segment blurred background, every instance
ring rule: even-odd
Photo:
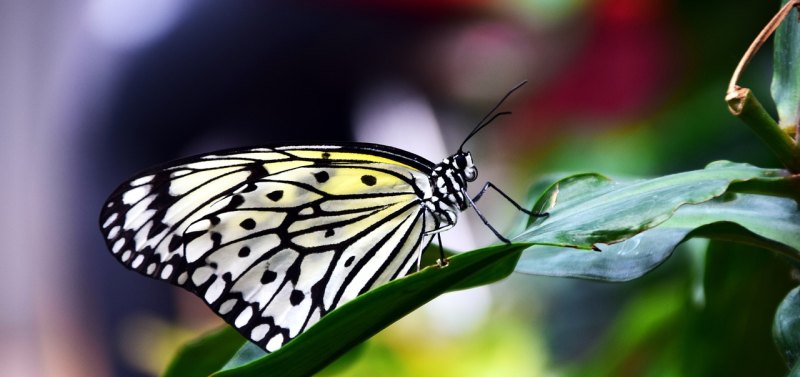
[[[468,142],[482,175],[520,199],[537,177],[555,172],[595,171],[608,174],[650,176],[700,168],[718,158],[778,167],[766,149],[726,109],[723,98],[729,75],[754,36],[780,6],[778,1],[745,2],[674,0],[469,0],[300,2],[296,1],[80,0],[0,1],[0,157],[5,177],[0,182],[0,288],[0,364],[6,376],[151,376],[160,373],[178,345],[221,323],[195,296],[126,270],[107,252],[96,223],[100,207],[114,188],[140,169],[178,157],[229,147],[288,142],[359,140],[399,146],[437,162],[456,149],[471,128],[507,90],[526,78],[530,82],[503,107],[513,112]],[[656,271],[631,283],[615,284],[516,275],[496,285],[445,295],[389,328],[322,374],[388,376],[782,376],[786,371],[769,335],[774,309],[792,284],[788,265],[768,252],[724,243],[712,243],[691,242]],[[497,241],[469,212],[454,232],[443,235],[446,246],[463,251]],[[770,48],[764,49],[748,68],[743,81],[769,106]],[[487,198],[480,206],[497,227],[509,229],[518,214],[503,201]]]

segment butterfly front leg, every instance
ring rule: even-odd
[[[489,188],[492,188],[501,195],[509,202],[513,205],[520,211],[532,217],[546,217],[550,215],[546,212],[536,212],[530,211],[524,208],[496,186],[491,182],[487,181],[477,195],[472,198],[473,206],[474,208],[474,202],[477,202]]]
[[[472,199],[465,195],[472,207],[478,215],[483,223],[493,232],[498,239],[507,244],[511,243],[508,239],[501,235],[488,221],[480,211],[475,204],[489,188],[492,188],[523,213],[533,217],[546,217],[550,215],[545,212],[536,212],[530,211],[524,208],[492,183],[487,181],[477,195]]]

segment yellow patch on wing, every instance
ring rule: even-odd
[[[403,167],[407,169],[418,171],[419,170],[389,158],[366,153],[348,152],[341,152],[334,150],[288,150],[285,152],[304,158],[322,159],[325,158],[333,160],[365,161],[367,162],[384,163]],[[323,157],[323,153],[326,157]]]
[[[336,195],[369,194],[385,193],[386,194],[399,194],[403,193],[414,194],[413,188],[406,182],[394,175],[379,171],[363,168],[340,168],[328,169],[322,168],[319,170],[326,170],[329,174],[329,179],[321,183],[315,183],[315,186],[325,192]]]
[[[306,166],[313,165],[313,162],[300,160],[286,160],[282,161],[268,161],[263,164],[264,168],[268,171],[270,175],[274,175],[300,167]]]

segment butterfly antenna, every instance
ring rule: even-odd
[[[489,124],[499,116],[511,114],[511,112],[505,112],[495,113],[508,97],[521,87],[527,83],[527,80],[524,80],[507,92],[495,106],[480,120],[476,126],[468,135],[462,143],[459,148],[459,152],[463,152],[463,147],[468,140],[476,134],[483,128]]]

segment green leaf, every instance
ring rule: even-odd
[[[225,325],[204,335],[197,339],[185,344],[171,361],[163,377],[185,377],[206,376],[220,369],[237,351],[246,341],[237,331],[229,326]]]
[[[773,328],[773,336],[787,364],[792,370],[791,376],[796,376],[800,371],[800,286],[792,289],[779,306],[776,313]]]
[[[754,244],[777,251],[800,261],[800,213],[794,200],[778,197],[747,194],[724,194],[732,183],[750,180],[768,182],[780,180],[784,171],[757,168],[744,164],[714,163],[706,169],[647,180],[617,183],[599,175],[586,174],[568,177],[550,187],[559,187],[558,203],[551,211],[550,217],[514,240],[522,238],[530,242],[551,242],[550,246],[534,246],[524,252],[515,271],[539,275],[576,277],[614,281],[626,281],[639,277],[661,264],[685,238],[693,236],[732,240]],[[603,252],[568,249],[570,243],[585,247],[589,241],[606,244],[597,247]],[[571,239],[560,236],[572,228],[578,234]]]
[[[240,358],[233,364],[240,366],[215,373],[216,377],[273,375],[282,376],[306,376],[315,373],[349,350],[412,311],[445,292],[462,289],[499,280],[510,274],[521,253],[529,244],[515,245],[511,244],[484,248],[452,257],[446,268],[429,267],[407,277],[390,282],[360,296],[322,318],[319,322],[275,352],[255,360]]]
[[[705,169],[664,176],[652,179],[626,182],[616,182],[597,174],[582,174],[566,178],[554,184],[549,191],[558,190],[557,203],[549,212],[550,216],[514,237],[513,241],[586,249],[591,249],[595,243],[613,243],[622,241],[668,220],[679,206],[705,202],[725,193],[729,185],[735,182],[754,180],[777,181],[789,174],[782,170],[757,168],[751,165],[720,161],[711,164]],[[542,197],[551,197],[549,192]]]
[[[799,107],[800,103],[800,26],[798,10],[796,8],[791,11],[778,28],[774,37],[774,50],[773,73],[771,88],[772,96],[777,108],[780,127],[795,127],[800,119]],[[788,0],[783,0],[781,4],[785,4]]]

